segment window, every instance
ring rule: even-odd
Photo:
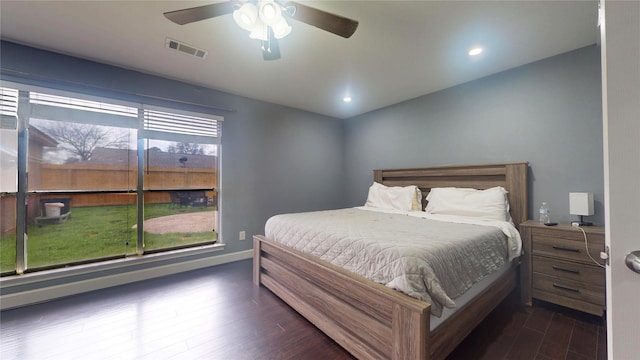
[[[166,109],[146,107],[144,111],[144,129],[141,133],[144,143],[144,197],[145,229],[144,246],[147,251],[154,251],[159,249],[192,245],[217,240],[218,198],[218,140],[219,136],[218,121],[214,118],[196,114],[176,113]],[[168,201],[175,214],[164,217],[151,217],[157,210],[157,204],[164,204]]]
[[[16,223],[16,197],[18,186],[18,124],[17,119],[18,97],[18,90],[14,89],[10,89],[0,88],[0,201],[0,235],[15,233]],[[0,237],[0,254],[2,261],[0,264],[0,273],[8,270],[15,269],[16,249],[16,241],[5,241],[4,237]]]
[[[77,94],[26,88],[18,84],[2,83],[2,146],[0,156],[3,171],[0,186],[0,208],[2,215],[0,234],[0,271],[4,274],[72,265],[191,246],[213,244],[218,240],[219,123],[222,117],[98,98]]]

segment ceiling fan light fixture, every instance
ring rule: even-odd
[[[280,6],[272,0],[261,0],[259,3],[259,9],[258,13],[263,22],[268,25],[272,27],[278,23],[282,20],[282,10]]]
[[[263,60],[275,60],[280,59],[278,40],[286,36],[292,31],[292,27],[288,24],[286,17],[299,21],[344,38],[350,38],[358,27],[358,21],[334,14],[293,1],[281,0],[227,0],[206,5],[165,12],[163,14],[169,20],[179,25],[183,25],[225,15],[231,14],[239,27],[249,32],[249,37],[263,42]]]
[[[250,29],[250,33],[249,38],[265,41],[269,40],[268,39],[268,26],[262,22],[259,18],[257,18],[253,25],[254,26]]]
[[[252,31],[256,22],[258,18],[258,11],[255,5],[251,3],[247,2],[238,9],[233,12],[233,17],[238,26],[247,31]]]
[[[291,5],[286,5],[282,7],[282,11],[287,15],[290,17],[294,17],[297,11],[297,9],[295,6]]]
[[[280,18],[282,19],[277,23],[271,26],[272,30],[273,30],[274,36],[276,39],[280,39],[286,36],[291,32],[292,28],[286,21],[284,18]]]

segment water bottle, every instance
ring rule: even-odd
[[[540,206],[539,213],[539,222],[542,224],[550,223],[551,221],[550,214],[550,210],[546,202],[542,202],[542,205]]]

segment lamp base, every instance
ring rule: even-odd
[[[585,222],[582,215],[580,215],[580,219],[579,221],[575,221],[571,223],[574,226],[593,226],[593,223],[591,222]]]

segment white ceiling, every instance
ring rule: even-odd
[[[281,60],[266,62],[262,60],[259,42],[251,39],[235,24],[231,14],[182,26],[170,22],[162,14],[167,11],[208,4],[217,1],[8,1],[0,2],[0,34],[2,39],[169,78],[252,98],[340,118],[350,117],[538,60],[595,43],[598,38],[596,1],[302,1],[307,5],[358,20],[360,25],[351,39],[345,39],[302,23],[291,20],[292,33],[280,41]],[[167,37],[210,51],[207,58],[202,60],[169,50],[164,46]],[[485,54],[472,60],[466,53],[475,44],[485,46]],[[348,93],[354,100],[346,105],[341,99]]]

